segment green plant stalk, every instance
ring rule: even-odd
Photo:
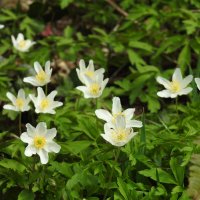
[[[48,91],[48,85],[46,83],[45,88],[45,94],[47,97]]]
[[[115,152],[115,160],[113,161],[117,162],[120,152],[120,148],[118,147]],[[113,175],[114,169],[113,165],[112,168],[112,170],[109,177],[108,181],[108,185],[111,183]],[[106,199],[109,189],[107,187],[103,200],[105,200]]]
[[[22,116],[22,113],[20,111],[19,113],[19,124],[18,122],[19,126],[19,134],[20,136],[22,131],[21,130],[22,121],[21,123]]]
[[[179,115],[178,110],[178,95],[176,98],[176,109],[177,117]]]

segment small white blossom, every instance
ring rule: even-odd
[[[5,26],[2,24],[0,24],[0,29],[3,29]]]
[[[57,95],[57,91],[53,91],[48,95],[46,96],[42,88],[40,87],[37,88],[38,96],[36,97],[31,94],[29,96],[32,101],[34,104],[35,108],[35,112],[38,113],[45,113],[54,114],[56,113],[54,109],[63,105],[63,103],[58,101],[54,101],[55,96]]]
[[[41,122],[35,127],[37,128],[34,127],[30,124],[26,124],[27,132],[22,133],[20,137],[20,138],[23,142],[28,143],[28,145],[25,150],[24,154],[28,157],[32,156],[34,154],[38,154],[40,158],[40,160],[42,164],[46,164],[47,163],[49,159],[48,157],[48,153],[52,152],[57,153],[60,151],[61,147],[53,141],[53,138],[56,136],[57,132],[56,128],[49,129],[48,130],[45,122]]]
[[[45,70],[43,70],[43,69],[39,63],[38,62],[34,62],[34,68],[36,72],[36,75],[34,76],[24,78],[23,81],[31,84],[34,86],[43,86],[50,82],[52,72],[52,68],[50,68],[50,61],[47,61],[45,64]]]
[[[136,127],[138,128],[142,127],[142,122],[137,120],[132,120],[132,119],[134,115],[135,109],[133,108],[129,108],[123,111],[122,110],[121,102],[119,97],[114,97],[113,100],[112,109],[112,113],[104,109],[97,109],[95,112],[96,116],[101,119],[107,122],[108,123],[115,123],[118,116],[123,116],[125,119],[126,123],[126,127],[128,128],[132,127]]]
[[[86,76],[84,78],[85,86],[80,86],[76,87],[76,88],[84,93],[84,97],[87,98],[97,98],[101,96],[103,91],[105,87],[108,82],[109,79],[107,77],[104,81],[103,79],[103,75],[101,71],[100,71],[95,75],[94,79],[92,79]]]
[[[106,71],[102,68],[101,68],[97,70],[94,69],[94,67],[93,60],[90,60],[89,63],[88,67],[86,68],[85,62],[82,58],[79,62],[79,65],[80,69],[77,68],[76,71],[79,79],[84,85],[85,83],[85,78],[84,78],[85,76],[93,80],[94,80],[96,76],[100,73],[102,74]]]
[[[116,122],[115,124],[105,123],[104,128],[104,134],[101,134],[101,135],[104,139],[110,143],[115,146],[123,146],[131,140],[137,133],[138,132],[134,132],[132,128],[127,128],[126,126],[126,122],[124,117],[122,116],[117,116],[116,118]]]
[[[21,33],[20,32],[15,40],[15,37],[12,35],[11,37],[13,45],[15,48],[16,49],[19,51],[23,52],[27,52],[31,46],[35,44],[35,42],[28,39],[26,40],[24,39],[24,35]]]
[[[8,92],[7,93],[6,95],[8,98],[12,103],[12,105],[10,104],[4,105],[3,108],[8,110],[19,111],[17,112],[22,112],[30,110],[30,108],[29,104],[30,100],[28,96],[26,99],[25,93],[23,89],[20,89],[18,92],[17,97],[15,97],[12,93]]]
[[[200,78],[195,78],[195,81],[198,89],[200,90]]]
[[[163,85],[166,89],[158,92],[157,94],[159,97],[168,98],[176,98],[177,96],[186,95],[192,91],[192,89],[191,87],[187,87],[189,83],[193,80],[193,76],[191,75],[186,76],[188,77],[183,78],[181,72],[180,68],[176,68],[176,69],[173,74],[171,83],[169,80],[168,80],[162,77],[157,77],[157,82]]]

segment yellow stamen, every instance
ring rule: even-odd
[[[43,148],[45,146],[46,142],[46,140],[44,136],[35,136],[34,139],[34,146],[39,149]]]
[[[26,45],[26,41],[25,40],[21,40],[18,44],[20,48],[25,48]]]
[[[40,107],[41,105],[42,110],[43,110],[49,107],[49,103],[50,104],[48,99],[46,98],[44,98],[41,102]]]
[[[95,83],[91,84],[91,85],[89,90],[92,95],[98,95],[99,92],[101,88],[99,84]]]
[[[113,132],[113,136],[117,142],[120,142],[126,140],[128,135],[125,129],[121,129],[115,132]]]
[[[40,71],[35,77],[40,83],[44,83],[46,80],[47,76],[45,72],[44,71]]]
[[[17,98],[15,103],[16,107],[20,108],[21,109],[22,109],[25,103],[23,99],[21,98]]]
[[[85,75],[91,78],[94,77],[94,72],[92,71],[85,71]]]
[[[172,81],[171,84],[170,88],[171,86],[171,91],[175,93],[180,91],[181,87],[179,82],[177,81]]]

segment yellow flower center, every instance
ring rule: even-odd
[[[45,72],[44,71],[40,71],[35,77],[40,83],[44,83],[46,80],[47,76]]]
[[[25,40],[21,40],[18,44],[20,48],[25,48],[26,45],[26,41]]]
[[[89,90],[92,95],[98,95],[99,92],[101,88],[99,84],[95,83],[91,84],[91,85]]]
[[[49,107],[50,103],[48,99],[46,98],[44,98],[41,102],[40,107],[41,105],[42,110],[43,110]]]
[[[92,71],[85,71],[85,75],[91,78],[94,77],[94,72]]]
[[[127,134],[126,130],[125,129],[121,129],[115,132],[113,132],[113,136],[116,141],[119,142],[126,140],[128,135]]]
[[[172,81],[171,84],[170,88],[171,86],[171,91],[175,93],[180,91],[181,87],[179,82],[177,81]]]
[[[23,99],[21,98],[17,98],[15,103],[16,107],[20,108],[21,109],[22,109],[25,103]]]
[[[46,140],[44,136],[35,136],[34,139],[34,146],[39,149],[43,148],[45,146],[46,142]]]

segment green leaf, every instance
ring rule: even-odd
[[[148,169],[140,171],[139,170],[139,174],[144,175],[142,176],[148,177],[156,181],[157,181],[158,177],[159,178],[159,182],[163,183],[176,184],[176,182],[172,176],[165,171],[160,168],[151,168],[153,169]]]
[[[21,192],[20,193],[18,196],[18,200],[34,200],[35,196],[35,195],[32,191],[26,190],[24,190]]]
[[[74,1],[75,0],[60,0],[60,7],[63,9],[67,7],[68,6],[70,6],[68,5]]]
[[[129,197],[129,192],[126,186],[126,185],[121,178],[117,178],[117,180],[118,188],[121,194],[124,198],[125,200],[129,200],[128,195]]]
[[[140,57],[140,55],[136,53],[136,52],[131,49],[128,49],[127,51],[129,58],[129,59],[131,63],[131,64],[135,64],[136,66],[137,67],[143,65],[145,65],[146,64],[144,60]]]
[[[5,167],[3,168],[11,169],[13,170],[21,173],[24,172],[25,168],[26,170],[26,167],[17,161],[12,159],[8,159],[4,158],[4,159],[0,161],[0,166]]]
[[[136,41],[130,41],[129,44],[130,47],[142,49],[147,51],[152,52],[153,51],[153,47],[149,44],[144,42]]]

